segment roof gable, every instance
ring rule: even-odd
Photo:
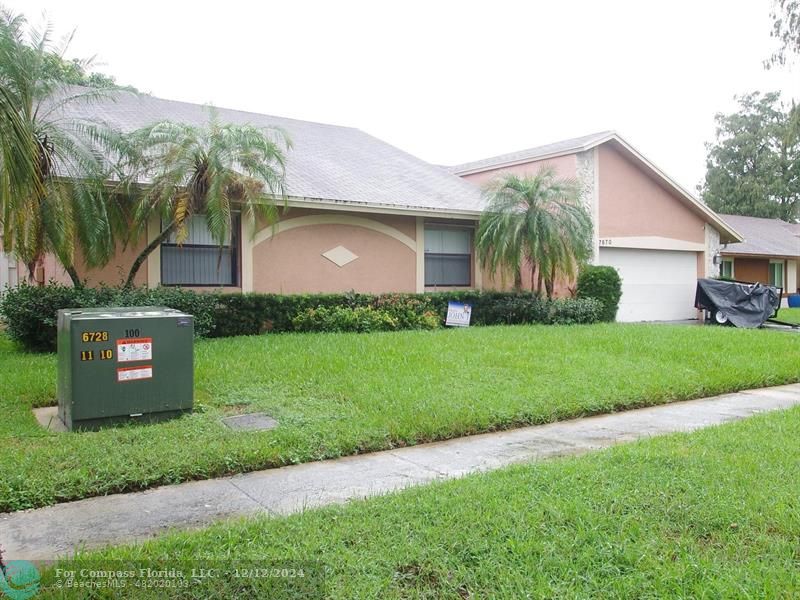
[[[742,236],[706,205],[690,193],[645,157],[614,131],[602,132],[559,142],[450,167],[450,171],[462,176],[489,170],[499,169],[529,162],[535,162],[569,154],[584,152],[606,143],[614,144],[643,167],[663,185],[676,194],[677,198],[715,227],[719,231],[722,242],[737,242],[742,240]]]

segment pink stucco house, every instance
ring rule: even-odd
[[[615,133],[607,132],[473,162],[448,169],[431,165],[357,129],[218,108],[219,120],[284,128],[294,145],[287,158],[286,187],[289,207],[275,226],[241,222],[226,246],[221,264],[201,218],[195,221],[189,241],[181,247],[166,242],[149,257],[136,282],[145,285],[176,285],[241,292],[305,293],[312,292],[418,292],[436,290],[501,288],[511,283],[478,267],[473,242],[475,228],[484,205],[479,185],[503,171],[532,172],[548,164],[562,175],[578,178],[595,220],[595,262],[617,266],[625,280],[619,317],[623,320],[665,320],[691,317],[695,278],[717,272],[713,259],[722,243],[741,241],[741,237],[719,217],[665,175]],[[111,100],[71,108],[72,116],[101,120],[127,131],[163,119],[200,124],[209,118],[205,106],[123,93]],[[161,223],[151,222],[146,236],[99,271],[78,270],[92,284],[118,284],[139,250],[160,232]],[[37,278],[68,281],[51,257]],[[0,265],[7,282],[12,275],[7,257]]]
[[[594,222],[594,263],[615,266],[622,276],[624,290],[617,319],[624,321],[677,320],[696,317],[693,306],[696,278],[717,275],[721,244],[742,241],[741,235],[710,209],[661,171],[615,132],[608,131],[455,166],[449,171],[479,186],[503,172],[522,174],[533,173],[544,167],[552,167],[560,176],[577,178],[583,190],[583,199],[591,209]]]

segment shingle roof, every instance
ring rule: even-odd
[[[747,216],[721,214],[720,217],[741,233],[745,237],[745,242],[729,244],[721,251],[725,253],[761,255],[770,256],[800,256],[800,229],[797,225],[788,223],[779,219],[760,218]]]
[[[355,128],[331,125],[221,108],[216,108],[221,121],[263,127],[278,126],[288,133],[293,145],[287,156],[286,183],[287,194],[292,197],[344,204],[367,205],[391,209],[476,213],[484,207],[480,190],[462,179]],[[209,112],[206,106],[123,92],[119,92],[108,98],[89,103],[76,102],[69,105],[68,114],[71,118],[99,120],[124,131],[129,131],[164,119],[198,125],[208,122]]]
[[[540,146],[452,166],[446,167],[451,173],[462,174],[476,170],[484,170],[492,167],[533,160],[540,157],[583,150],[613,136],[616,133],[610,130],[560,141]]]

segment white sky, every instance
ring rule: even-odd
[[[541,2],[418,0],[213,2],[73,0],[0,0],[4,5],[40,24],[44,10],[60,35],[76,27],[71,56],[97,56],[98,70],[160,97],[357,127],[432,163],[453,164],[613,128],[691,192],[705,175],[705,142],[714,139],[714,113],[734,109],[733,95],[756,90],[782,90],[785,101],[800,97],[800,68],[765,71],[761,63],[775,47],[770,34],[770,0],[673,0],[666,2],[602,0]]]

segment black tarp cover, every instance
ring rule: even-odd
[[[695,303],[696,308],[721,311],[736,327],[747,328],[759,327],[780,308],[780,295],[778,289],[757,283],[753,284],[748,284],[712,279],[699,279],[697,285]]]

